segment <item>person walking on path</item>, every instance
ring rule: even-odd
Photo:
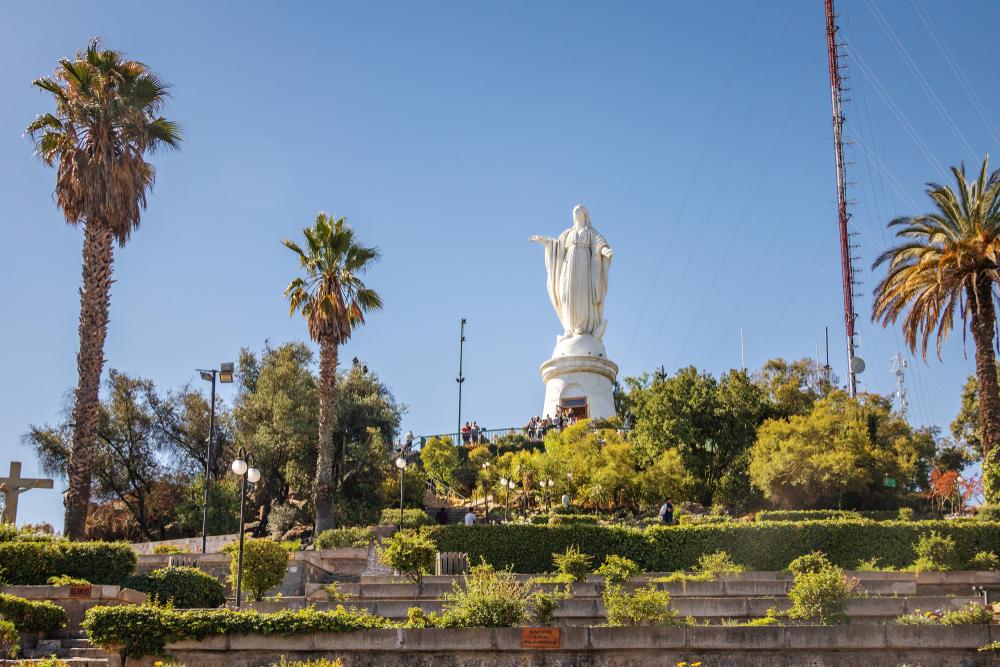
[[[469,507],[466,514],[464,516],[464,524],[467,526],[473,526],[475,521],[475,515],[471,507]]]
[[[661,507],[659,511],[659,517],[662,523],[668,525],[673,524],[673,519],[674,509],[671,498],[667,498],[665,503]]]

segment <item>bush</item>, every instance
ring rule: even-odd
[[[830,566],[816,571],[805,571],[795,576],[794,583],[788,594],[792,605],[788,612],[789,617],[810,621],[814,621],[824,625],[840,622],[843,618],[847,600],[855,593],[858,584],[856,580],[848,580],[841,569],[834,566]]]
[[[942,625],[987,625],[993,622],[993,613],[991,609],[984,605],[976,603],[970,603],[965,606],[957,610],[947,611],[942,615],[940,620]]]
[[[89,585],[92,583],[87,580],[82,578],[77,578],[64,575],[60,575],[56,576],[48,577],[47,584],[53,586],[78,586]]]
[[[985,504],[980,506],[975,516],[976,520],[989,521],[1000,521],[1000,504]]]
[[[134,571],[137,561],[135,553],[129,544],[121,542],[71,542],[64,540],[27,541],[20,540],[0,542],[0,568],[5,574],[6,583],[13,585],[45,585],[50,577],[62,575],[85,579],[96,584],[117,584]]]
[[[223,584],[210,575],[194,567],[168,567],[155,570],[147,574],[132,576],[123,585],[134,590],[147,593],[151,600],[159,604],[169,604],[178,609],[195,608],[215,608],[225,603],[226,598]],[[246,575],[246,562],[244,566]]]
[[[625,583],[641,571],[639,567],[633,560],[615,555],[609,555],[605,559],[603,564],[593,572],[603,577],[606,583],[615,584]]]
[[[422,576],[430,571],[433,566],[437,550],[433,542],[426,536],[413,530],[405,529],[397,532],[385,541],[380,554],[380,560],[386,565],[406,576],[418,584],[422,583]]]
[[[19,634],[14,624],[8,620],[0,619],[0,660],[5,661],[9,658],[16,658],[19,647]]]
[[[491,566],[484,564],[470,567],[470,573],[464,577],[464,587],[454,582],[453,592],[444,596],[444,609],[441,622],[448,627],[511,627],[524,622],[528,612],[529,586],[516,580],[509,570],[496,570]]]
[[[1000,554],[1000,523],[983,521],[876,521],[839,519],[819,521],[777,522],[758,521],[686,526],[653,526],[644,530],[612,526],[585,526],[482,525],[471,528],[459,525],[435,526],[426,530],[440,551],[468,552],[471,562],[483,559],[499,568],[510,567],[521,573],[542,573],[551,569],[551,554],[574,545],[600,563],[609,555],[619,555],[633,560],[645,571],[679,571],[692,569],[702,554],[725,550],[736,561],[754,570],[784,570],[794,558],[819,550],[826,554],[831,563],[841,567],[853,567],[861,560],[878,557],[885,568],[903,568],[913,563],[913,548],[922,534],[934,530],[955,540],[957,558],[964,563],[979,551],[988,550]]]
[[[915,571],[949,571],[955,569],[958,565],[955,540],[949,536],[942,535],[936,531],[932,531],[928,534],[921,535],[913,549],[918,557],[912,566]]]
[[[667,591],[659,590],[654,586],[636,589],[630,594],[625,592],[620,586],[612,585],[605,588],[602,598],[607,612],[607,625],[612,627],[652,625],[656,626],[680,624],[679,615],[670,606],[670,596]]]
[[[153,547],[152,553],[159,555],[170,555],[185,554],[189,553],[188,548],[176,545],[166,544],[159,544]]]
[[[199,610],[175,610],[167,607],[123,605],[93,607],[86,612],[83,626],[92,642],[108,651],[117,651],[124,657],[140,658],[144,656],[162,654],[167,642],[185,640],[200,640],[210,636],[229,633],[238,634],[290,635],[301,633],[328,632],[344,632],[393,626],[387,619],[356,610],[347,611],[342,606],[331,611],[321,612],[312,607],[296,611],[285,610],[269,614],[227,609]]]
[[[581,514],[553,514],[549,515],[540,515],[547,520],[543,522],[552,525],[597,525],[599,521],[600,517],[595,515]]]
[[[14,625],[18,632],[27,633],[51,633],[66,627],[68,616],[63,608],[53,602],[29,600],[8,594],[0,593],[0,616]]]
[[[914,519],[914,512],[913,508],[907,507],[903,507],[898,510],[898,514],[897,518],[901,521],[910,521]]]
[[[428,513],[422,509],[404,509],[402,527],[405,529],[415,529],[425,526],[432,526],[434,522]],[[394,509],[388,508],[382,510],[379,522],[380,525],[389,525],[398,526],[400,522],[400,512],[398,508]]]
[[[345,527],[341,528],[331,529],[321,532],[315,539],[315,549],[333,549],[346,547],[361,548],[367,548],[372,540],[372,529],[368,527]]]
[[[788,522],[841,519],[862,519],[860,512],[845,510],[761,510],[755,516],[755,521],[765,521]]]
[[[578,582],[586,581],[587,576],[591,569],[592,557],[582,553],[576,545],[568,547],[563,553],[552,553],[552,560],[559,573],[571,577],[573,581]]]
[[[244,546],[242,584],[243,591],[248,593],[249,600],[259,600],[268,589],[278,585],[283,581],[288,567],[289,553],[282,544],[266,538],[259,539],[245,539]],[[238,541],[225,546],[224,552],[231,554],[229,585],[235,590],[238,565]]]
[[[993,551],[979,551],[968,561],[968,569],[975,570],[1000,570],[1000,559]]]
[[[742,565],[735,563],[725,551],[720,550],[713,553],[704,555],[699,558],[696,566],[695,571],[704,575],[711,580],[716,580],[723,576],[733,575],[746,571],[746,567]]]
[[[833,566],[827,557],[822,553],[817,551],[799,557],[790,562],[787,569],[795,576],[803,574],[820,572]]]

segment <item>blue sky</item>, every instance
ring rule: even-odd
[[[607,309],[606,349],[625,375],[692,364],[719,373],[739,364],[739,329],[743,329],[749,368],[775,356],[811,357],[829,325],[833,368],[844,376],[844,341],[823,2],[794,0],[761,3],[697,2],[172,3],[168,14],[145,3],[104,2],[87,7],[52,0],[43,18],[27,3],[5,3],[0,12],[0,184],[5,243],[0,244],[0,368],[0,468],[12,457],[36,473],[32,453],[19,443],[29,424],[55,420],[75,380],[81,232],[66,225],[52,200],[54,173],[34,160],[22,127],[52,104],[29,83],[95,36],[145,62],[174,87],[166,115],[184,125],[186,141],[179,152],[155,157],[159,176],[140,230],[116,256],[107,366],[151,378],[164,389],[197,380],[193,369],[235,358],[240,347],[305,338],[304,322],[289,318],[281,292],[297,268],[280,239],[297,236],[320,209],[348,217],[362,240],[380,247],[384,256],[367,277],[387,304],[347,345],[342,358],[360,357],[381,374],[409,409],[403,425],[419,434],[449,431],[455,425],[458,319],[468,318],[464,414],[488,428],[521,424],[540,410],[544,391],[537,368],[553,347],[559,326],[546,298],[542,253],[529,234],[554,235],[569,224],[572,205],[584,203],[615,250]],[[870,324],[871,261],[886,245],[885,220],[926,210],[923,182],[944,179],[947,166],[997,151],[998,132],[986,110],[1000,106],[993,59],[1000,4],[964,1],[959,12],[938,2],[839,2],[851,67],[847,130],[861,279],[859,352],[869,362],[862,386],[885,394],[895,389],[888,358],[902,347],[899,334]],[[947,425],[958,409],[960,384],[974,366],[954,335],[939,360],[911,360],[908,378],[913,423]],[[19,520],[61,522],[60,481],[56,490],[25,494]]]

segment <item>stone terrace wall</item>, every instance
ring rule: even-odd
[[[188,667],[224,665],[231,667],[257,667],[271,664],[283,655],[290,659],[326,657],[343,659],[345,667],[536,667],[658,667],[675,665],[681,661],[701,661],[708,667],[856,667],[862,665],[920,664],[924,667],[1000,667],[1000,655],[976,652],[978,647],[1000,639],[1000,626],[891,626],[773,627],[561,628],[560,649],[534,650],[522,648],[522,628],[378,630],[342,634],[322,633],[292,636],[215,636],[199,642],[187,641],[168,645],[167,653]]]

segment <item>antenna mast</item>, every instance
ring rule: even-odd
[[[841,250],[844,307],[848,360],[848,390],[851,397],[857,394],[857,374],[864,370],[864,362],[855,356],[854,268],[850,242],[849,219],[847,207],[845,162],[843,152],[843,131],[844,116],[842,110],[842,95],[843,91],[841,72],[842,67],[837,38],[838,27],[834,10],[834,0],[825,0],[826,19],[834,141],[837,181],[837,194],[838,216]]]
[[[907,362],[898,351],[894,356],[890,358],[890,370],[896,375],[897,383],[897,387],[896,396],[899,400],[899,409],[901,417],[905,420],[907,416],[908,406],[908,402],[906,394],[904,370],[907,366]]]

